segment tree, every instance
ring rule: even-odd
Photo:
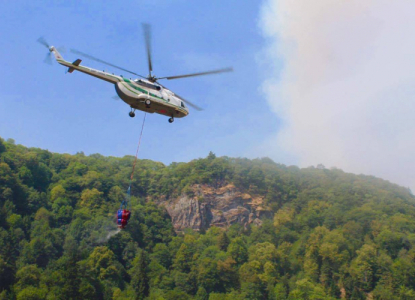
[[[276,262],[277,255],[276,248],[273,244],[272,244],[268,242],[263,242],[265,243],[259,243],[255,245],[250,247],[249,252],[250,252],[249,259],[251,261],[256,261],[260,262],[262,266],[267,262]]]
[[[31,172],[33,175],[33,183],[35,188],[39,191],[46,191],[52,176],[52,173],[48,166],[47,167],[44,163],[40,162],[32,168],[31,167]]]
[[[0,154],[6,151],[6,146],[4,144],[3,139],[0,138]]]
[[[227,251],[228,246],[230,242],[230,241],[225,231],[223,231],[219,236],[217,242],[217,244],[220,250],[225,251]]]
[[[265,290],[266,286],[264,284],[261,280],[259,276],[261,272],[261,263],[257,261],[253,260],[246,263],[241,266],[239,270],[239,274],[241,282],[241,291],[243,295],[243,299],[265,299]]]
[[[22,216],[17,214],[12,214],[7,218],[7,222],[9,226],[13,228],[17,228],[22,227],[23,223],[22,220]]]
[[[65,271],[63,275],[64,283],[62,290],[62,294],[68,299],[76,300],[82,298],[79,292],[79,288],[81,284],[81,275],[79,272],[79,267],[77,263],[79,260],[79,254],[75,240],[72,238],[67,238],[65,245],[65,256],[66,260],[63,265]]]
[[[233,239],[231,243],[229,245],[227,251],[230,256],[239,264],[242,264],[247,261],[248,257],[248,251],[246,246],[242,238],[237,238]]]
[[[80,205],[83,207],[93,210],[97,210],[98,209],[102,206],[103,202],[103,193],[99,191],[95,188],[91,189],[93,190],[87,189],[86,189],[82,192]]]
[[[228,257],[223,261],[219,260],[217,263],[217,268],[220,279],[221,284],[224,290],[227,292],[231,291],[233,289],[238,289],[239,287],[239,279],[236,266],[236,261],[230,257]]]
[[[377,252],[374,246],[369,244],[365,244],[361,249],[357,251],[358,256],[352,261],[350,268],[350,273],[355,283],[355,286],[360,288],[364,291],[368,292],[372,290],[374,286],[376,278],[377,268],[376,262]]]
[[[173,300],[185,300],[189,299],[189,297],[185,292],[181,291],[178,289],[173,289],[175,290],[168,291],[166,294],[166,299]]]
[[[153,249],[153,252],[150,257],[151,257],[151,259],[157,260],[161,265],[167,269],[169,268],[172,262],[171,259],[170,253],[168,248],[165,244],[159,243],[158,244],[157,243]]]
[[[190,264],[192,260],[192,252],[190,248],[184,243],[180,246],[180,248],[176,255],[174,262],[174,268],[183,272],[189,272],[190,270]]]
[[[41,300],[46,299],[47,291],[46,289],[42,288],[38,288],[30,286],[29,286],[25,288],[18,293],[16,299],[19,300]]]
[[[111,250],[104,246],[100,246],[95,248],[86,261],[83,262],[83,267],[92,273],[94,277],[98,278],[101,281],[107,281],[112,284],[116,286],[120,286],[121,284],[123,274],[125,271],[123,267],[116,259],[115,255]]]
[[[32,173],[24,164],[19,170],[19,174],[18,172],[19,177],[25,185],[29,186],[33,186],[34,182]]]
[[[149,282],[147,266],[147,260],[146,256],[145,251],[142,251],[140,255],[134,260],[133,265],[131,272],[131,285],[136,293],[136,299],[141,300],[148,296],[149,292]]]
[[[181,290],[188,294],[195,294],[197,289],[197,284],[196,280],[197,274],[194,273],[196,272],[192,272],[188,273],[188,274],[176,271],[177,272],[173,272],[174,280],[175,285],[177,289]]]
[[[1,254],[0,255],[0,290],[3,290],[9,287],[9,285],[13,283],[14,276],[13,272],[13,268],[3,258]]]
[[[286,299],[287,297],[287,289],[283,283],[281,282],[277,284],[276,284],[274,288],[274,293],[275,299],[279,300],[280,299]]]
[[[57,185],[51,190],[50,194],[50,198],[52,202],[59,198],[64,197],[66,191],[63,187],[62,185]]]
[[[292,290],[289,295],[289,299],[321,299],[328,300],[332,299],[334,300],[334,298],[328,297],[324,291],[324,289],[320,286],[313,283],[308,279],[301,279],[303,280],[298,280],[296,283],[296,289]]]
[[[19,292],[28,287],[39,287],[40,280],[41,274],[41,269],[39,268],[35,265],[28,265],[23,267],[17,272],[16,276],[17,282],[14,287],[17,292]]]
[[[226,300],[227,298],[226,294],[222,293],[211,293],[209,296],[209,300]]]
[[[204,287],[199,287],[195,297],[196,300],[207,300],[209,299],[209,295]]]
[[[217,267],[217,263],[211,258],[204,258],[198,263],[197,273],[197,277],[198,285],[204,287],[208,293],[213,292],[221,292],[222,288]]]
[[[210,151],[207,157],[208,160],[212,160],[216,158],[216,155],[211,151]]]

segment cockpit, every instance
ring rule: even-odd
[[[135,83],[144,87],[145,87],[159,91],[160,89],[161,91],[161,87],[157,85],[147,82],[144,81],[140,79],[135,79],[134,82]]]

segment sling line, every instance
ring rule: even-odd
[[[146,118],[146,112],[145,112],[143,121],[140,134],[139,140],[136,152],[135,158],[132,169],[132,174],[131,172],[129,187],[128,187],[125,200],[122,201],[120,208],[121,209],[124,207],[126,210],[130,202],[131,194],[131,186],[133,179],[135,168],[138,157],[139,150],[141,142],[144,126]]]

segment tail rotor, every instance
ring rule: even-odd
[[[48,45],[50,44],[45,40],[43,36],[41,37],[40,37],[37,39],[37,43],[38,42],[43,45],[50,50],[51,46],[52,45]]]
[[[48,50],[49,51],[46,55],[45,60],[44,58],[44,63],[51,65],[52,65],[52,56],[51,58],[52,52],[55,48],[55,47],[49,44],[43,36],[37,39],[37,42],[46,47]],[[58,51],[63,53],[67,50],[63,47],[61,47],[57,48]]]
[[[52,61],[51,52],[50,52],[48,53],[47,53],[44,60],[42,61],[47,64],[52,65]]]
[[[41,37],[37,39],[37,42],[41,44],[46,47],[49,51],[46,55],[45,60],[44,58],[44,63],[51,65],[52,65],[51,51],[52,46],[43,38],[45,37]]]

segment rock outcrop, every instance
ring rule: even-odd
[[[264,208],[263,197],[250,195],[239,191],[234,185],[230,184],[220,188],[215,188],[205,185],[193,185],[191,195],[183,195],[175,199],[161,201],[159,204],[165,207],[171,218],[175,229],[178,232],[182,231],[187,228],[191,228],[195,230],[205,230],[212,226],[222,227],[226,228],[235,223],[239,223],[245,226],[252,223],[260,226],[262,223],[261,219],[265,217],[272,217],[272,212]]]

